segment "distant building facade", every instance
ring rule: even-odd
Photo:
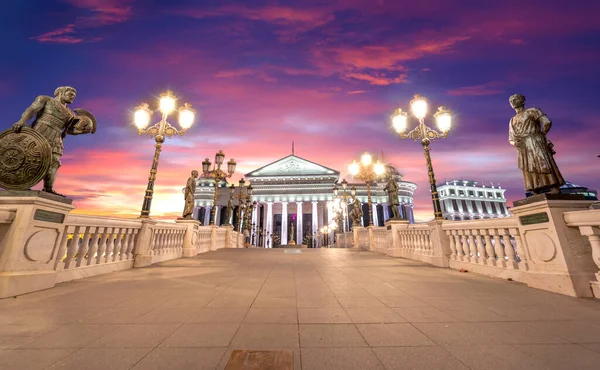
[[[257,236],[252,244],[272,248],[275,235],[283,246],[290,240],[293,223],[294,240],[299,244],[309,236],[314,236],[316,232],[331,221],[333,216],[329,210],[328,203],[334,199],[333,188],[336,183],[342,191],[340,184],[340,172],[292,154],[245,174],[246,184],[250,183],[253,188],[251,200],[257,202],[251,217],[251,222],[254,226],[251,236]],[[195,200],[194,218],[201,221],[203,225],[208,225],[214,196],[215,180],[200,177],[197,181]],[[410,222],[414,222],[413,206],[413,194],[417,187],[415,183],[404,181],[396,168],[387,165],[387,172],[392,175],[398,185],[399,213]],[[391,217],[387,194],[384,190],[386,181],[371,183],[372,212],[375,226],[383,226],[385,221]],[[225,220],[225,208],[230,195],[229,184],[224,180],[219,183],[216,213],[216,225],[223,225],[229,221],[237,226],[238,212],[238,185],[234,190],[234,211],[231,220]],[[347,193],[348,197],[352,186],[356,187],[356,196],[362,204],[363,216],[362,225],[368,225],[368,219],[367,187],[365,182],[348,182]],[[350,223],[348,217],[344,223],[346,231]]]
[[[448,180],[437,186],[442,210],[443,218],[449,220],[467,220],[480,219],[499,218],[506,217],[510,215],[506,206],[505,189],[502,189],[499,184],[486,186],[485,184],[469,180]]]

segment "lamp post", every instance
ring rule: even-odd
[[[347,224],[347,217],[348,201],[347,186],[348,182],[345,179],[341,182],[343,193],[339,194],[339,189],[337,185],[338,184],[334,185],[333,192],[335,197],[337,197],[341,200],[340,205],[341,206],[340,223],[342,227],[342,232],[349,231],[349,228]]]
[[[195,112],[187,102],[179,108],[179,124],[182,129],[177,129],[167,121],[167,117],[175,110],[176,99],[170,90],[160,95],[159,104],[159,110],[162,114],[161,121],[148,128],[152,115],[155,111],[150,110],[148,104],[144,103],[137,107],[134,114],[134,124],[136,125],[139,135],[148,135],[156,140],[155,150],[148,183],[142,207],[140,218],[150,218],[150,213],[154,184],[156,177],[158,163],[161,149],[166,137],[177,135],[183,136],[193,123],[195,118]]]
[[[250,226],[252,210],[251,195],[253,190],[251,185],[250,183],[246,189],[246,198],[244,206],[245,211],[244,216],[243,225],[242,229],[245,230],[250,230]]]
[[[446,138],[451,126],[451,111],[442,106],[438,107],[438,111],[434,114],[434,118],[438,127],[439,132],[425,125],[424,118],[427,113],[427,102],[425,98],[417,94],[410,103],[413,115],[418,119],[419,123],[413,130],[405,134],[407,127],[407,113],[398,108],[394,111],[392,118],[392,124],[396,132],[404,139],[411,138],[415,141],[420,140],[423,147],[428,169],[429,180],[432,199],[435,219],[439,220],[443,219],[431,158],[429,145],[432,140],[439,138]]]
[[[218,189],[220,181],[232,176],[235,171],[236,163],[234,159],[230,159],[227,163],[227,172],[222,171],[221,167],[224,161],[225,155],[222,150],[218,151],[215,156],[215,161],[212,171],[210,168],[212,164],[207,157],[202,163],[203,173],[203,177],[213,179],[215,183],[215,186],[213,202],[213,206],[211,210],[211,214],[210,225],[215,225],[216,210],[217,204]]]
[[[242,199],[244,199],[244,195],[243,193],[245,181],[243,178],[239,180],[238,204],[236,230],[240,232],[241,232],[241,218],[243,205],[242,203]]]
[[[369,226],[373,226],[372,203],[371,199],[370,184],[385,173],[385,167],[383,163],[379,162],[373,163],[371,155],[366,153],[361,156],[361,161],[357,163],[356,161],[349,165],[349,172],[356,178],[365,181],[367,188],[369,215]],[[354,193],[355,195],[355,188]]]

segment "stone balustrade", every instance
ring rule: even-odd
[[[596,281],[591,281],[591,285],[594,295],[596,298],[600,297],[600,273],[598,272],[600,269],[600,210],[598,209],[593,210],[566,212],[564,214],[564,218],[568,226],[578,228],[580,233],[588,239],[593,261],[597,267],[595,274],[596,278]],[[584,248],[588,248],[587,244]]]
[[[370,245],[369,250],[381,253],[387,254],[387,250],[391,243],[391,233],[389,233],[386,227],[369,227],[370,241]]]
[[[353,233],[351,232],[345,232],[341,233],[337,233],[336,236],[336,248],[352,248],[353,244]]]
[[[184,239],[187,228],[181,225],[175,224],[160,223],[155,225],[152,229],[152,233],[151,242],[149,250],[152,257],[152,263],[156,263],[182,257],[184,245]]]
[[[58,250],[54,264],[54,268],[57,272],[56,282],[62,282],[99,274],[126,269],[133,267],[133,263],[135,252],[134,248],[137,236],[141,228],[141,223],[137,221],[95,216],[77,215],[67,215],[61,240],[58,244]]]
[[[519,281],[524,281],[523,272],[528,270],[526,255],[524,251],[518,221],[516,217],[507,218],[463,221],[459,222],[443,222],[443,229],[449,238],[451,254],[449,263],[451,268],[465,269],[491,276],[509,278]]]
[[[197,226],[196,231],[196,238],[193,244],[195,245],[196,254],[204,253],[210,251],[211,240],[212,236],[212,226]]]
[[[358,237],[358,248],[366,250],[370,250],[370,245],[369,230],[365,228],[356,228]]]

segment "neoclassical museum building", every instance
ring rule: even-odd
[[[242,199],[246,199],[248,183],[252,186],[251,202],[256,204],[253,208],[251,220],[252,230],[250,239],[252,244],[265,247],[272,247],[279,244],[284,245],[289,241],[294,240],[296,244],[303,244],[331,220],[330,203],[335,198],[333,189],[336,184],[339,188],[338,197],[344,195],[339,171],[327,167],[292,154],[245,174],[245,185],[231,187],[227,181],[223,180],[218,184],[217,195],[216,225],[232,224],[237,226],[239,215],[238,208],[240,187],[243,195]],[[200,177],[196,186],[194,218],[208,226],[214,197],[215,183],[214,179]],[[386,165],[388,173],[392,175],[399,186],[399,213],[413,223],[413,194],[417,187],[414,183],[403,181],[400,173],[390,165]],[[381,182],[371,183],[372,214],[374,226],[383,226],[391,213],[387,203],[388,197],[384,189],[386,182],[383,178]],[[362,224],[366,226],[369,222],[369,216],[367,198],[367,185],[363,182],[349,181],[346,192],[348,202],[351,201],[350,189],[353,185],[356,189],[356,196],[362,204],[363,215]],[[226,220],[226,207],[231,196],[235,207],[231,220]],[[348,219],[344,223],[346,228],[350,223]]]

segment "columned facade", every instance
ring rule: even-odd
[[[340,172],[294,155],[290,155],[244,175],[247,187],[249,182],[254,189],[251,198],[252,202],[256,201],[257,205],[251,212],[251,222],[253,226],[250,241],[255,238],[254,245],[270,248],[288,244],[292,236],[292,222],[294,231],[293,237],[298,246],[304,243],[319,247],[323,246],[323,235],[319,231],[335,217],[329,205],[334,199],[333,188],[336,183],[342,194]],[[197,219],[201,220],[203,225],[209,225],[215,187],[215,182],[211,179],[199,178],[197,184],[195,198]],[[382,226],[390,216],[387,205],[388,197],[384,189],[386,182],[371,184],[371,198],[373,206],[374,226]],[[412,198],[417,185],[404,181],[395,168],[388,166],[388,172],[393,175],[399,188],[398,195],[399,208],[405,213],[408,220],[412,220]],[[223,217],[230,195],[227,181],[220,181],[217,204],[221,208],[217,209],[215,224],[226,223]],[[351,202],[350,189],[353,185],[356,189],[356,197],[364,205],[363,212],[367,209],[367,187],[365,183],[353,181],[348,177],[347,202]],[[237,227],[239,202],[239,187],[235,186],[232,202],[235,208],[232,223]],[[351,224],[347,216],[335,232],[349,231]],[[330,244],[333,243],[333,231],[329,235]],[[353,206],[348,204],[347,213],[351,212]],[[244,188],[242,200],[245,201],[246,190]],[[240,212],[242,219],[244,215]]]
[[[450,180],[438,186],[443,217],[449,220],[463,220],[497,218],[506,217],[510,215],[507,208],[504,194],[506,190],[492,183],[488,186],[482,183],[481,186],[477,181],[463,180]]]

